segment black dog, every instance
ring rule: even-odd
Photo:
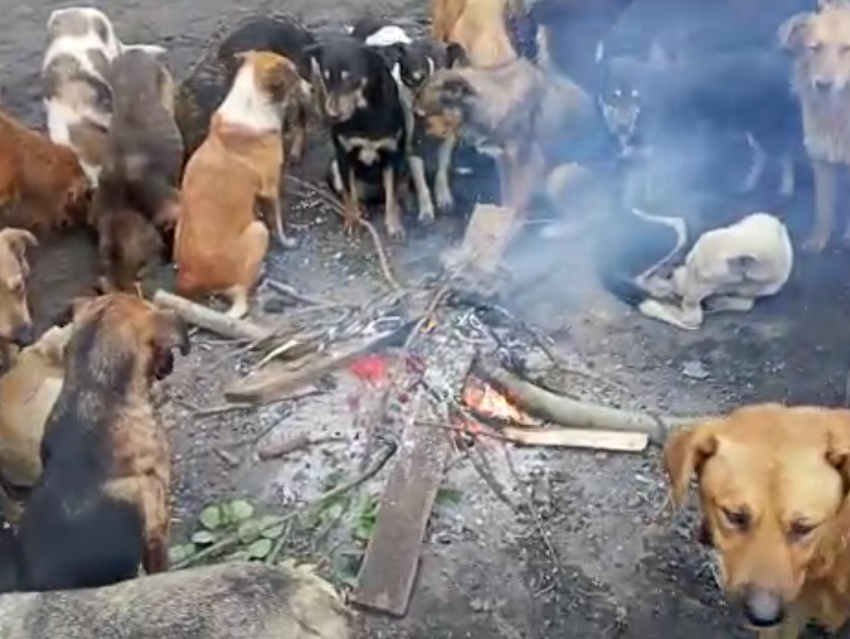
[[[377,51],[351,36],[336,36],[323,41],[310,50],[313,60],[313,84],[322,111],[328,121],[342,188],[346,231],[350,233],[355,229],[361,216],[361,184],[381,184],[384,193],[385,223],[389,235],[396,240],[405,236],[397,194],[397,186],[404,170],[404,161],[409,138],[399,87],[382,57]]]

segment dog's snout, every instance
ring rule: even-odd
[[[25,347],[32,345],[35,341],[35,333],[32,324],[27,323],[20,326],[16,329],[13,335],[13,342],[16,346]]]
[[[782,622],[785,616],[784,603],[779,595],[761,588],[753,587],[747,589],[743,602],[745,616],[748,622],[755,627],[762,628],[774,627]]]
[[[832,84],[829,80],[823,79],[813,79],[813,85],[816,91],[823,93],[828,92],[832,88]]]

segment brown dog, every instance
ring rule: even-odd
[[[44,135],[30,129],[7,113],[0,111],[0,208],[4,209],[7,222],[38,233],[44,233],[82,222],[88,203],[89,183],[75,154],[70,148],[56,144]]]
[[[835,2],[826,3],[815,13],[801,13],[792,17],[781,26],[779,36],[782,46],[794,54],[792,85],[800,101],[803,117],[804,143],[813,165],[815,180],[815,220],[813,229],[803,246],[806,251],[821,252],[830,241],[835,224],[839,178],[847,176],[850,163],[850,87],[850,6]],[[850,218],[843,241],[850,242]]]
[[[0,483],[0,507],[7,522],[15,524],[21,515],[21,504],[41,473],[40,447],[45,423],[61,390],[64,370],[64,349],[71,335],[71,325],[63,327],[52,327],[34,344],[21,351],[13,367],[0,378]]]
[[[167,571],[170,522],[169,504],[171,476],[169,443],[165,431],[158,422],[151,401],[151,384],[171,374],[174,364],[173,349],[188,355],[190,344],[187,328],[176,314],[159,309],[138,296],[116,293],[92,298],[79,298],[72,303],[73,331],[65,350],[64,383],[45,425],[41,448],[42,473],[28,500],[18,528],[18,590],[35,591],[97,587],[136,577],[140,562],[148,574]]]
[[[747,622],[758,631],[760,639],[795,639],[807,621],[816,621],[835,633],[850,617],[850,549],[847,530],[850,525],[850,411],[817,407],[786,407],[774,403],[742,407],[721,418],[714,419],[674,434],[664,449],[664,462],[672,484],[674,503],[681,506],[686,499],[690,478],[697,475],[706,540],[714,547],[719,563],[719,579],[730,599],[741,605]]]
[[[285,246],[294,246],[295,242],[284,233],[279,200],[280,178],[284,157],[281,135],[283,106],[291,92],[300,89],[301,81],[294,64],[286,58],[267,52],[237,53],[241,65],[228,96],[214,115],[208,137],[191,158],[185,170],[182,187],[182,214],[176,229],[174,259],[177,265],[177,289],[180,294],[191,297],[217,293],[226,296],[232,304],[227,314],[240,318],[248,312],[250,292],[256,284],[268,247],[269,231],[255,216],[255,209],[259,206]]]
[[[183,159],[183,141],[174,118],[174,83],[170,73],[153,54],[137,49],[124,52],[112,61],[107,76],[112,87],[113,111],[108,140],[108,151],[92,206],[92,221],[98,232],[100,257],[103,270],[103,290],[129,291],[138,281],[142,273],[161,253],[161,244],[156,241],[154,226],[165,234],[172,231],[180,214],[177,188]]]
[[[0,352],[7,367],[13,363],[17,348],[32,345],[34,337],[32,323],[28,304],[27,283],[30,271],[29,264],[26,255],[27,249],[39,245],[36,237],[28,231],[14,228],[0,229]]]

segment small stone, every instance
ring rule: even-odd
[[[685,363],[682,368],[682,375],[689,378],[697,380],[704,380],[710,377],[710,373],[699,360],[693,360]]]

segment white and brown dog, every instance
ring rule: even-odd
[[[702,326],[706,312],[749,312],[759,298],[775,295],[784,287],[793,269],[793,248],[786,226],[775,216],[765,213],[755,213],[729,226],[709,231],[701,235],[688,253],[683,264],[676,268],[668,282],[670,295],[677,301],[672,302],[648,298],[637,306],[642,314],[686,330],[697,330]],[[665,286],[661,281],[655,291],[663,294]]]
[[[111,117],[111,91],[106,76],[111,61],[127,49],[141,49],[156,55],[164,53],[166,49],[157,45],[125,45],[117,36],[110,20],[102,10],[91,7],[71,7],[52,11],[47,23],[47,48],[43,60],[41,74],[49,135],[53,142],[71,147],[75,152],[93,188],[97,185]]]

